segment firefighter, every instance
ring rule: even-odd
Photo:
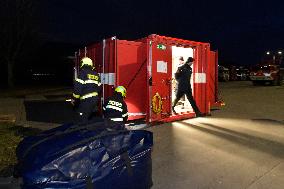
[[[193,63],[194,59],[191,57],[189,57],[185,63],[181,66],[180,66],[175,74],[175,79],[177,80],[178,84],[176,94],[176,98],[172,106],[172,110],[174,114],[177,114],[174,108],[180,99],[183,95],[186,95],[196,115],[196,117],[202,117],[206,115],[202,113],[201,113],[199,109],[196,104],[196,103],[192,95],[192,90],[190,80],[192,74],[192,70],[191,66]]]
[[[126,97],[126,91],[125,87],[121,86],[119,86],[115,88],[115,90],[113,96],[109,97],[105,102],[103,108],[103,113],[107,124],[107,128],[116,130],[125,129],[125,124],[128,118],[128,111],[127,106],[124,100]]]
[[[97,72],[96,74],[95,67],[93,66],[93,62],[89,57],[85,57],[81,60],[80,65],[80,69],[78,75],[78,76],[74,81],[74,86],[73,97],[71,101],[72,104],[76,110],[76,117],[75,121],[81,123],[87,123],[91,116],[94,111],[97,110],[97,105],[99,98],[99,94],[102,88],[101,83],[100,77]]]

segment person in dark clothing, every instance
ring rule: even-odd
[[[182,56],[179,57],[179,62],[178,67],[182,66],[183,64],[184,66],[184,60]]]
[[[189,57],[185,63],[181,66],[180,66],[175,74],[175,79],[177,80],[178,84],[177,88],[176,97],[172,106],[172,110],[174,114],[177,114],[174,108],[180,99],[183,95],[186,95],[196,115],[196,117],[201,117],[206,115],[202,113],[201,113],[198,107],[197,106],[195,101],[192,95],[192,90],[190,80],[192,74],[192,70],[191,66],[193,63],[194,59],[191,57]]]
[[[80,72],[79,70],[78,76],[74,81],[74,87],[73,96],[71,100],[72,105],[73,105],[76,110],[76,117],[75,122],[82,123],[87,123],[90,118],[92,113],[97,109],[97,105],[99,98],[99,94],[102,88],[101,83],[100,77],[96,71],[94,70],[93,63],[91,59],[87,57],[84,57],[81,61]]]
[[[110,129],[118,130],[123,129],[125,129],[125,124],[128,118],[128,112],[127,105],[124,100],[124,99],[126,96],[126,91],[125,87],[121,86],[117,86],[115,90],[113,96],[109,97],[105,102],[103,107],[103,111],[104,117],[107,123],[107,127]]]

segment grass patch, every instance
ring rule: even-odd
[[[41,131],[37,129],[27,128],[6,123],[0,123],[0,177],[7,176],[11,176],[13,172],[13,168],[14,166],[17,162],[16,153],[16,148],[19,143],[24,137],[36,134],[40,132]]]

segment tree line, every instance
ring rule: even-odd
[[[1,78],[1,82],[7,84],[9,88],[14,86],[15,79],[15,69],[20,61],[31,51],[38,45],[39,41],[39,28],[37,7],[39,2],[35,0],[1,0],[0,3],[0,40],[0,57],[1,75],[7,78]]]

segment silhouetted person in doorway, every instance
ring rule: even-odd
[[[178,84],[177,88],[176,97],[172,106],[172,111],[176,114],[177,114],[174,108],[180,99],[183,95],[186,95],[196,115],[196,117],[201,117],[205,116],[205,114],[200,112],[199,108],[198,108],[194,99],[192,95],[192,90],[190,81],[192,73],[192,69],[191,66],[193,63],[194,59],[191,57],[189,57],[185,63],[181,66],[180,66],[175,74],[175,79],[177,80]]]

